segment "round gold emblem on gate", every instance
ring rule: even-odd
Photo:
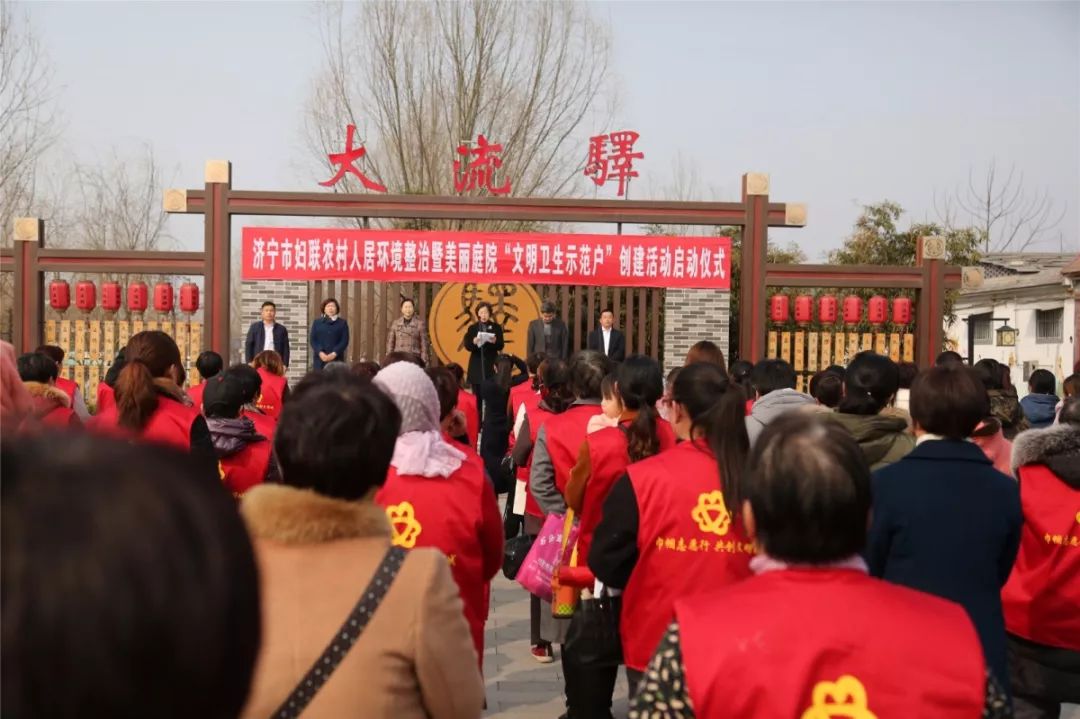
[[[433,351],[445,365],[453,361],[467,369],[470,354],[464,347],[463,340],[468,327],[476,321],[475,307],[485,300],[493,307],[493,321],[499,323],[503,329],[505,346],[503,351],[525,358],[528,326],[531,321],[540,317],[540,298],[530,284],[515,284],[449,283],[442,286],[433,300],[429,315],[429,334]]]

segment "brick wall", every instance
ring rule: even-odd
[[[727,359],[730,322],[730,293],[726,291],[695,289],[665,289],[663,348],[663,365],[665,374],[675,367],[681,366],[690,347],[697,342],[706,339],[715,342],[723,351]]]
[[[293,387],[303,376],[309,365],[308,355],[309,347],[307,340],[309,325],[308,300],[309,286],[307,282],[261,280],[263,281],[242,281],[241,286],[241,325],[245,334],[251,323],[259,319],[261,306],[264,301],[273,301],[277,306],[277,321],[288,329],[290,343],[290,365],[287,377]],[[230,358],[231,362],[243,361],[243,344],[241,344],[241,356]]]

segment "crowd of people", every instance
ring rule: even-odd
[[[1039,369],[1020,401],[1007,367],[987,358],[970,367],[952,351],[923,368],[866,351],[813,375],[801,393],[796,371],[780,358],[726,363],[720,347],[703,340],[666,376],[656,359],[626,352],[608,309],[587,349],[571,353],[551,304],[530,330],[528,357],[503,355],[502,329],[483,303],[466,334],[469,366],[433,366],[412,300],[404,300],[382,361],[343,362],[349,332],[331,299],[310,332],[315,366],[294,388],[287,383],[288,338],[269,305],[248,333],[244,363],[229,365],[214,351],[198,356],[199,383],[189,384],[176,342],[159,330],[133,335],[99,387],[92,416],[77,385],[60,377],[63,349],[47,346],[18,357],[2,348],[2,713],[13,716],[310,717],[479,717],[484,709],[484,633],[494,577],[541,569],[550,548],[547,584],[530,594],[530,655],[541,664],[561,661],[567,719],[607,719],[620,666],[626,667],[632,717],[1052,717],[1080,696],[1080,384]]]

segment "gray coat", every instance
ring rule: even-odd
[[[752,407],[751,414],[745,418],[746,427],[751,447],[755,445],[757,439],[768,424],[785,412],[809,405],[817,405],[816,401],[812,396],[786,388],[775,390],[756,400]]]
[[[539,351],[546,352],[548,357],[553,357],[565,360],[569,358],[569,334],[567,326],[560,317],[555,317],[551,323],[551,335],[553,351],[547,354],[544,332],[544,324],[542,319],[533,320],[529,325],[527,335],[527,354],[531,355]]]

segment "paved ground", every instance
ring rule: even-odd
[[[516,584],[505,579],[500,573],[494,583],[491,612],[485,635],[485,658],[484,665],[488,704],[488,710],[484,716],[505,719],[555,719],[564,711],[562,670],[557,655],[554,664],[540,665],[529,655],[529,607],[528,594]],[[614,713],[618,719],[625,718],[627,711],[625,674],[620,670],[615,696]],[[1080,706],[1067,706],[1062,713],[1061,719],[1080,719]]]
[[[486,629],[484,666],[487,691],[488,707],[485,717],[498,717],[504,719],[556,719],[564,710],[562,669],[557,654],[555,663],[544,665],[538,663],[530,656],[529,629],[529,595],[518,585],[505,579],[500,573],[494,583],[491,614]],[[616,688],[614,712],[616,717],[626,717],[626,688],[625,673],[621,672]]]

